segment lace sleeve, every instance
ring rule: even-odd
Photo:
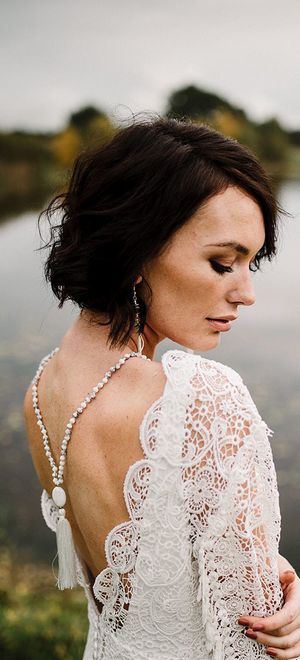
[[[190,397],[186,408],[185,433],[182,458],[183,495],[190,525],[193,555],[198,564],[199,581],[198,600],[201,604],[203,624],[206,632],[207,650],[215,653],[214,658],[268,657],[260,644],[254,643],[243,636],[236,619],[241,615],[269,616],[282,607],[283,597],[279,581],[277,560],[280,534],[280,517],[278,489],[271,448],[268,437],[272,432],[262,420],[246,387],[237,373],[224,365],[200,358],[195,363],[190,383]]]

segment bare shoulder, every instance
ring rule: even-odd
[[[139,358],[133,358],[127,362],[126,376],[129,382],[133,385],[141,387],[143,390],[147,390],[149,386],[159,387],[164,384],[166,378],[162,364],[160,362],[153,360],[147,360]]]
[[[25,396],[23,402],[23,414],[27,428],[31,421],[33,417],[33,412],[32,391],[32,384],[30,383],[25,394]],[[30,437],[29,435],[29,439],[30,441]]]
[[[92,406],[88,406],[73,432],[73,437],[84,432],[99,448],[99,443],[105,444],[103,439],[107,438],[108,445],[114,439],[116,447],[126,453],[126,445],[130,446],[132,437],[138,437],[137,433],[145,412],[163,394],[166,378],[162,364],[154,360],[150,361],[139,358],[131,358],[124,363],[120,369],[114,373],[108,384],[95,399]],[[103,370],[90,362],[86,371],[82,368],[67,365],[63,362],[59,368],[58,378],[53,374],[51,362],[47,367],[47,372],[39,385],[39,402],[44,420],[54,451],[59,447],[69,415],[96,382]],[[30,383],[24,398],[23,408],[30,451],[40,476],[42,471],[46,473],[48,468],[40,440],[40,432],[37,426],[32,400],[32,386]],[[69,455],[79,460],[83,449],[83,442],[73,443]],[[90,443],[85,441],[86,447]]]
[[[144,413],[151,404],[163,394],[166,378],[162,364],[154,360],[150,361],[139,358],[131,358],[117,373],[116,371],[111,379],[110,386],[106,390],[106,402],[109,408],[117,403],[118,415],[119,418],[128,417],[129,410],[131,419],[136,421],[142,417]],[[99,412],[102,416],[103,421],[103,407],[99,406]]]

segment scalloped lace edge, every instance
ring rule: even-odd
[[[157,406],[166,398],[168,386],[172,385],[170,379],[169,366],[168,362],[171,354],[178,353],[182,354],[188,358],[193,358],[198,357],[200,360],[200,355],[195,356],[176,349],[169,349],[162,355],[161,362],[166,378],[162,394],[157,399],[153,401],[144,413],[139,426],[139,441],[143,454],[143,458],[136,461],[129,466],[123,484],[123,492],[124,500],[129,517],[129,519],[123,521],[112,528],[110,530],[106,536],[104,543],[104,547],[107,564],[96,576],[94,580],[94,585],[104,571],[111,570],[116,570],[111,565],[108,559],[108,550],[109,540],[118,529],[130,524],[136,527],[136,523],[134,520],[128,507],[128,486],[131,475],[138,466],[143,463],[150,464],[149,456],[145,452],[148,426],[147,425],[148,419]],[[46,508],[44,500],[44,494],[45,492],[55,511],[56,506],[47,491],[43,489],[41,500],[42,510],[43,516],[48,527],[54,532],[56,528],[56,524],[51,514]],[[75,547],[77,560],[84,578],[86,563],[78,554]],[[98,614],[100,614],[96,607],[93,598],[92,602]],[[89,583],[90,588],[94,586]]]

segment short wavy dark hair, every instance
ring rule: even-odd
[[[46,214],[51,226],[50,238],[46,245],[50,250],[45,266],[45,276],[58,300],[60,308],[68,298],[81,308],[104,314],[110,326],[108,340],[110,346],[125,346],[134,327],[133,285],[143,267],[164,250],[172,236],[194,213],[205,201],[232,185],[240,187],[257,202],[263,214],[265,229],[265,242],[255,259],[255,269],[259,268],[262,258],[270,260],[276,252],[279,207],[273,193],[270,181],[262,166],[251,152],[235,140],[224,136],[207,125],[156,116],[134,119],[130,125],[118,129],[112,139],[104,145],[81,153],[74,163],[67,190],[55,197],[40,215]],[[138,284],[137,293],[141,311],[141,331],[145,324],[148,306],[151,300],[151,289],[143,279],[143,298]],[[60,224],[52,224],[52,216],[58,212],[62,215]]]

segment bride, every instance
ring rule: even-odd
[[[287,560],[279,555],[280,519],[277,484],[269,439],[270,433],[240,376],[229,367],[192,352],[210,352],[238,318],[239,307],[255,304],[251,272],[276,254],[278,208],[264,170],[250,151],[207,126],[155,117],[120,129],[108,144],[78,156],[67,191],[53,200],[45,213],[52,224],[45,274],[61,307],[68,298],[79,307],[79,315],[56,349],[43,359],[25,397],[24,408],[31,454],[42,488],[42,511],[47,524],[57,535],[59,567],[57,585],[62,589],[82,584],[88,600],[89,632],[83,659],[161,659],[234,660],[274,657],[282,659],[300,657],[300,580]],[[155,360],[156,346],[166,337],[189,350],[167,350],[160,363]],[[52,222],[58,212],[62,222]]]

